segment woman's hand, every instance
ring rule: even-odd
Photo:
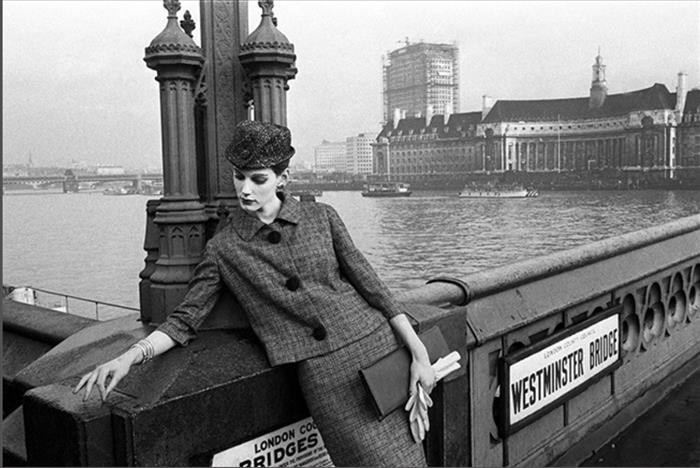
[[[84,401],[88,399],[95,384],[97,386],[103,402],[123,377],[127,375],[132,365],[143,362],[144,359],[150,359],[167,351],[175,346],[176,342],[167,334],[156,329],[144,339],[134,345],[118,357],[97,367],[91,372],[83,376],[72,392],[77,393],[85,386]],[[108,378],[112,378],[106,388]]]
[[[431,393],[436,383],[436,373],[430,364],[419,359],[413,358],[410,369],[409,395],[413,395],[417,390],[416,383],[420,383],[423,389],[429,394]]]
[[[405,314],[399,314],[390,319],[391,325],[403,340],[410,352],[412,359],[409,382],[409,399],[404,408],[409,414],[409,425],[414,440],[418,443],[422,441],[430,427],[428,412],[428,407],[432,406],[432,401],[428,395],[436,385],[436,373],[431,365],[428,352],[410,324]]]
[[[409,412],[409,425],[413,438],[416,443],[420,443],[425,437],[426,432],[430,430],[430,423],[428,413],[428,408],[432,405],[432,401],[428,395],[435,386],[436,379],[435,372],[432,367],[421,360],[414,357],[411,365],[410,378],[409,399],[404,409]]]
[[[434,387],[436,382],[436,377],[435,372],[432,368],[427,350],[409,322],[406,314],[399,314],[390,319],[390,323],[406,345],[411,355],[412,359],[410,370],[409,395],[413,395],[416,391],[416,385],[419,381],[426,392],[430,393]]]
[[[95,384],[98,389],[103,402],[110,392],[129,371],[136,358],[132,352],[127,352],[116,358],[97,367],[92,371],[84,375],[72,392],[77,394],[84,386],[85,390],[83,401],[88,399]],[[105,388],[108,377],[112,377],[107,387]]]

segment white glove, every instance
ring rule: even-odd
[[[436,373],[436,380],[440,380],[452,372],[458,370],[460,367],[458,362],[461,357],[457,351],[454,351],[443,357],[438,359],[432,366]]]
[[[430,428],[430,424],[428,414],[428,407],[431,407],[433,403],[429,396],[418,381],[416,390],[411,396],[404,409],[409,412],[409,420],[410,428],[413,438],[416,443],[420,442],[425,438],[425,434]]]
[[[428,414],[428,408],[434,404],[419,382],[418,381],[416,390],[410,397],[404,408],[409,414],[409,422],[411,433],[415,442],[419,443],[425,438],[425,434],[430,428],[430,424]],[[461,368],[459,364],[460,355],[456,350],[437,360],[432,366],[436,373],[436,381],[440,380],[449,374]]]

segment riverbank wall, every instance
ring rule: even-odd
[[[509,171],[497,173],[477,173],[444,175],[440,174],[428,175],[400,175],[392,176],[392,180],[410,183],[413,190],[461,190],[465,185],[476,184],[494,184],[519,185],[543,191],[612,190],[634,190],[655,189],[678,190],[700,190],[700,168],[676,169],[672,178],[670,171],[623,171],[615,170],[551,172],[517,172]],[[357,179],[348,179],[330,180],[304,180],[292,181],[289,186],[293,190],[303,191],[308,190],[334,191],[351,190],[361,190],[365,182]]]

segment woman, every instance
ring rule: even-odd
[[[294,153],[288,128],[277,125],[245,120],[237,126],[226,156],[234,168],[234,183],[240,206],[229,214],[230,220],[207,244],[202,261],[196,268],[184,300],[157,329],[117,358],[98,367],[80,380],[74,391],[85,388],[85,400],[96,385],[103,400],[132,367],[179,345],[186,345],[217,301],[221,288],[228,287],[241,304],[272,365],[296,363],[299,383],[311,414],[320,431],[329,454],[336,465],[376,465],[411,466],[426,465],[422,445],[412,441],[407,415],[398,410],[378,422],[357,370],[374,362],[399,346],[395,332],[411,352],[412,360],[409,392],[413,395],[418,383],[429,393],[435,385],[435,375],[424,346],[410,325],[401,307],[353,243],[346,228],[334,209],[326,204],[300,202],[280,192],[288,178],[288,163]]]

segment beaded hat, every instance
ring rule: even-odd
[[[237,125],[233,134],[233,140],[226,149],[225,156],[232,165],[238,169],[254,169],[269,168],[288,160],[295,154],[295,150],[291,145],[291,134],[288,128],[275,124],[256,121],[244,120]]]

